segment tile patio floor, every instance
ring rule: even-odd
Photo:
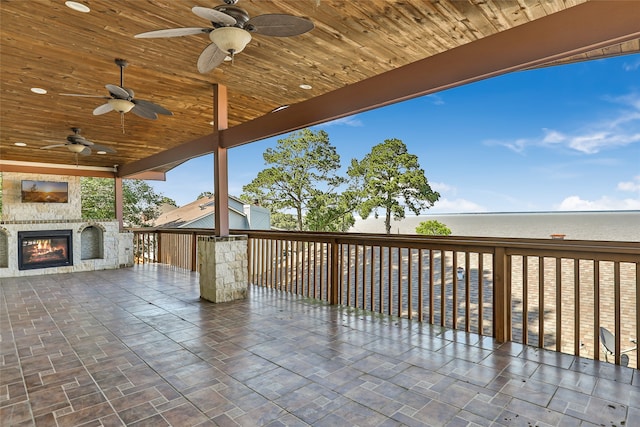
[[[312,426],[636,426],[640,425],[640,371],[513,344],[496,345],[493,340],[405,320],[391,319],[331,306],[268,289],[251,288],[248,300],[221,305],[200,301],[197,274],[146,265],[120,270],[1,279],[0,334],[0,426],[233,426],[237,425]]]

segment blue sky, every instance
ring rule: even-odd
[[[427,213],[576,211],[593,210],[640,210],[640,54],[513,73],[452,89],[314,127],[325,130],[339,153],[345,170],[352,158],[360,159],[369,152],[372,146],[391,138],[402,139],[411,153],[417,155],[432,188],[440,193],[440,199]],[[148,182],[159,192],[173,199],[181,206],[194,200],[202,191],[213,191],[212,155],[188,161],[168,173],[166,182]],[[265,166],[262,153],[284,135],[229,150],[229,194],[240,196],[243,186],[251,181]]]

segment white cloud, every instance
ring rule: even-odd
[[[627,135],[623,134],[615,134],[611,132],[606,132],[602,131],[573,137],[569,142],[568,146],[574,150],[588,154],[593,154],[597,153],[603,149],[619,146],[623,146],[640,141],[640,133]]]
[[[625,71],[634,71],[639,69],[640,67],[640,59],[630,63],[626,62],[623,65],[624,72]]]
[[[617,185],[617,190],[621,191],[634,192],[639,192],[640,194],[640,174],[639,176],[635,176],[632,181],[620,182]]]
[[[440,182],[430,182],[429,184],[431,188],[435,191],[439,192],[440,194],[445,193],[451,194],[454,195],[457,193],[457,188],[448,184]]]
[[[436,94],[432,94],[424,97],[424,99],[425,99],[430,102],[434,105],[441,105],[445,104],[445,103],[443,99],[440,95]]]
[[[364,125],[362,121],[356,118],[358,116],[354,115],[330,121],[322,124],[323,127],[334,126],[338,126],[342,125],[354,127],[360,127]]]
[[[636,210],[640,209],[640,199],[617,199],[604,196],[596,200],[586,200],[582,199],[578,196],[569,196],[562,201],[557,207],[556,209],[560,211],[590,211],[613,210]]]
[[[515,152],[520,153],[524,152],[526,148],[535,146],[542,147],[564,147],[585,154],[594,154],[607,149],[624,146],[640,142],[640,97],[637,93],[615,98],[609,98],[608,101],[623,105],[624,109],[620,111],[614,116],[605,120],[595,121],[587,119],[584,123],[590,123],[583,128],[565,131],[553,129],[543,129],[540,137],[516,139],[511,141],[485,141],[486,145],[501,145]]]

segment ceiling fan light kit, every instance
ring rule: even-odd
[[[106,102],[111,105],[116,112],[122,113],[126,113],[130,111],[135,107],[134,103],[128,100],[124,99],[110,99]]]
[[[68,144],[67,147],[68,150],[74,153],[79,153],[83,151],[83,150],[87,147],[79,143],[71,143],[73,144]]]
[[[237,27],[221,27],[212,31],[209,35],[210,40],[221,50],[228,54],[232,57],[236,54],[242,51],[251,40],[251,34],[245,30]]]

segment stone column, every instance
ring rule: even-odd
[[[247,236],[198,236],[198,257],[200,266],[199,281],[201,298],[216,303],[245,299],[247,295],[248,279]]]

